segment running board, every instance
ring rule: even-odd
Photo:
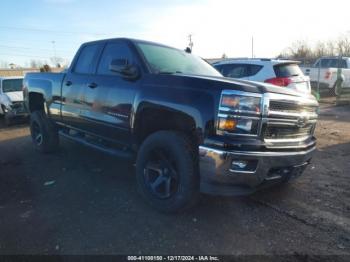
[[[60,132],[59,130],[59,135],[75,142],[77,142],[85,146],[98,150],[117,157],[124,158],[132,158],[133,156],[132,152],[119,149],[106,147],[102,145],[98,145],[98,144],[87,141],[84,137],[78,136],[74,136],[70,135],[65,132],[61,130]]]

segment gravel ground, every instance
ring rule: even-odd
[[[160,214],[145,204],[136,191],[133,165],[68,141],[62,140],[60,152],[49,155],[41,155],[33,150],[27,125],[21,124],[7,128],[0,126],[0,254],[189,254],[282,255],[289,254],[299,261],[305,261],[305,255],[348,255],[335,257],[323,257],[331,260],[349,261],[350,249],[350,160],[350,107],[335,107],[331,104],[324,104],[321,108],[321,114],[316,133],[318,140],[318,149],[311,164],[302,177],[285,186],[257,193],[249,197],[238,197],[230,198],[203,196],[198,207],[184,214],[172,215]]]

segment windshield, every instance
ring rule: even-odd
[[[147,43],[137,43],[149,65],[155,73],[179,73],[195,75],[216,76],[223,76],[209,64],[202,59],[194,55],[178,49]]]
[[[22,87],[23,79],[10,79],[6,80],[3,80],[2,83],[2,88],[4,93],[9,92],[11,92],[22,91]]]

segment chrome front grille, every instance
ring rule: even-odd
[[[269,109],[272,111],[276,111],[288,113],[298,113],[305,112],[314,114],[317,113],[317,106],[313,106],[301,105],[294,103],[289,103],[277,101],[271,101],[270,104]]]
[[[313,136],[314,131],[317,118],[317,113],[318,103],[312,98],[297,97],[278,94],[266,94],[264,101],[265,105],[265,115],[263,119],[264,124],[262,132],[262,136],[265,142],[267,142],[270,147],[277,147],[287,143],[293,143],[307,140]]]
[[[293,139],[304,138],[309,136],[312,135],[313,126],[314,125],[310,124],[305,127],[289,126],[267,126],[264,133],[264,138],[269,139]]]
[[[25,112],[24,102],[22,101],[17,101],[19,102],[15,101],[17,102],[12,102],[11,108],[13,109],[11,110],[17,111],[15,112],[21,113]]]
[[[265,147],[274,149],[287,148],[303,148],[308,147],[314,143],[313,135],[317,118],[318,104],[316,100],[311,96],[297,96],[273,93],[267,93],[261,94],[230,90],[223,90],[220,101],[216,124],[216,132],[218,135],[231,136],[238,136],[250,138],[255,137],[264,142]],[[232,126],[236,121],[236,126],[241,120],[241,129],[246,126],[249,130],[249,133],[238,133],[234,128],[233,131],[227,131],[222,123],[226,121],[232,121]],[[223,105],[223,96],[235,98],[243,104],[242,108],[236,109],[238,102],[232,106]],[[240,97],[253,97],[259,99],[259,103],[255,111],[247,111],[246,108],[251,109],[252,99],[240,99]],[[243,125],[245,121],[250,124]],[[251,101],[250,104],[246,101]]]

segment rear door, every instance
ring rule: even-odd
[[[83,130],[87,129],[89,124],[84,115],[84,113],[91,106],[86,103],[86,94],[87,96],[88,85],[91,81],[92,75],[96,70],[98,57],[99,57],[103,47],[102,43],[97,42],[84,45],[80,48],[77,59],[75,60],[71,70],[67,74],[62,84],[62,107],[61,111],[62,117],[62,121],[66,124],[75,128]]]
[[[91,124],[89,125],[90,131],[104,137],[124,145],[130,145],[130,120],[132,112],[134,98],[139,85],[139,80],[130,80],[123,78],[120,74],[110,71],[109,67],[113,59],[127,59],[129,63],[136,64],[136,61],[132,51],[131,51],[127,41],[123,40],[110,40],[105,46],[99,61],[96,73],[90,80],[89,86],[85,98],[85,104],[87,109],[84,116]]]

